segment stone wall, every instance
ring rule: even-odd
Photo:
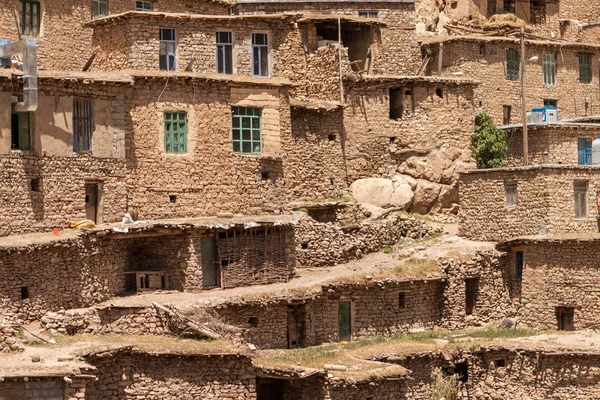
[[[419,219],[402,214],[392,214],[388,218],[378,221],[368,222],[370,221],[346,225],[330,222],[319,222],[306,215],[295,228],[296,236],[296,256],[299,265],[305,267],[316,267],[334,265],[347,262],[354,259],[359,259],[367,254],[383,250],[386,246],[392,246],[404,238],[422,239],[436,233],[436,229]]]
[[[58,399],[71,400],[80,400],[86,398],[86,387],[87,383],[85,379],[76,377],[63,379],[62,377],[25,377],[23,378],[4,378],[0,384],[0,398],[4,399],[41,400],[54,400]]]
[[[518,314],[520,324],[540,330],[554,330],[559,329],[557,314],[559,307],[570,308],[574,310],[573,326],[574,330],[594,329],[600,321],[599,295],[593,287],[598,275],[596,249],[598,243],[594,240],[554,240],[541,238],[538,240],[509,242],[508,253],[505,263],[507,280],[510,284],[511,296],[519,307]],[[524,266],[521,280],[516,275],[516,251],[522,251]]]
[[[535,55],[539,56],[539,61],[527,63],[527,109],[542,107],[545,99],[558,100],[559,118],[593,115],[598,113],[600,105],[595,89],[599,84],[599,60],[600,52],[597,48],[583,44],[563,44],[559,47],[547,45],[540,41],[528,41],[526,48],[527,59]],[[513,81],[506,78],[506,55],[508,49],[520,50],[518,39],[499,38],[479,39],[455,38],[444,42],[442,69],[442,75],[448,75],[455,72],[462,72],[464,77],[479,81],[480,85],[475,90],[475,97],[480,103],[480,108],[488,113],[498,126],[503,124],[504,106],[511,106],[510,124],[521,122],[520,80]],[[544,53],[557,53],[557,63],[556,86],[550,86],[543,83],[542,59]],[[592,53],[592,80],[590,84],[579,82],[579,53]],[[433,56],[428,68],[429,74],[435,74],[438,66],[439,48],[437,44],[429,47]]]
[[[599,171],[596,167],[576,166],[530,166],[532,167],[468,171],[462,172],[459,190],[460,194],[459,235],[472,239],[494,241],[518,236],[538,234],[543,226],[549,233],[577,233],[598,231],[597,217],[596,192],[600,190]],[[587,197],[587,218],[575,219],[574,182],[588,182]],[[514,206],[506,206],[506,191],[505,187],[506,183],[517,184],[518,204]]]
[[[205,354],[147,354],[139,352],[126,353],[122,352],[114,356],[98,357],[91,357],[86,360],[98,369],[98,380],[90,385],[86,392],[85,400],[121,399],[132,400],[170,399],[214,400],[227,398],[245,400],[256,400],[255,374],[251,359],[245,356],[230,354],[215,355]]]
[[[600,129],[594,128],[588,128],[579,126],[573,127],[541,126],[528,126],[528,158],[529,164],[578,164],[578,138],[587,138],[594,140],[600,132]],[[502,165],[508,167],[515,167],[523,165],[523,145],[522,128],[504,130],[508,138],[509,151]]]
[[[442,314],[442,295],[444,286],[442,278],[421,279],[408,280],[384,280],[367,283],[345,284],[333,284],[323,287],[319,294],[315,294],[312,298],[269,301],[217,305],[216,310],[226,323],[244,328],[243,339],[262,348],[289,348],[289,322],[294,320],[297,343],[291,347],[303,347],[338,341],[338,305],[340,301],[351,301],[351,312],[352,340],[357,340],[420,328],[431,328],[439,322]]]

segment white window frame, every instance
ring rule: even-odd
[[[226,74],[230,75],[234,73],[233,46],[233,32],[229,31],[216,31],[216,72],[219,74]],[[219,42],[219,36],[224,33],[229,35],[229,42]],[[227,67],[227,59],[226,54],[229,53],[230,55],[231,64],[229,70]]]
[[[360,17],[377,19],[379,15],[377,10],[360,10],[362,11],[358,11],[358,16]]]
[[[177,71],[177,33],[175,28],[159,28],[159,39],[160,43],[159,56],[159,69],[169,71]],[[173,39],[169,39],[167,40],[163,39],[163,30],[171,30],[173,34]],[[161,68],[161,65],[160,65],[162,57],[166,57],[165,62],[166,69]],[[174,57],[173,58],[173,65],[170,65],[170,56]],[[164,45],[164,54],[163,54],[163,43]]]
[[[92,4],[91,8],[92,12],[92,19],[102,18],[108,16],[109,14],[109,4],[108,0],[92,0]],[[96,12],[94,12],[94,7],[96,7]]]
[[[268,33],[262,32],[256,32],[252,34],[252,75],[258,77],[263,77],[267,78],[270,76],[269,61],[269,37]],[[266,63],[267,61],[266,70],[266,74],[262,74],[263,66],[260,55],[264,51],[266,51]],[[265,39],[266,39],[264,44],[255,44],[255,39],[259,35],[264,35]],[[258,65],[258,72],[255,68],[255,62],[254,62],[257,52],[259,52]]]

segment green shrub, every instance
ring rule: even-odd
[[[500,166],[508,151],[508,145],[506,136],[504,132],[496,128],[491,117],[487,113],[483,112],[476,116],[475,121],[475,130],[472,136],[472,149],[479,168],[495,168]]]
[[[432,376],[433,380],[431,388],[431,399],[434,400],[456,400],[458,393],[457,385],[458,381],[458,376],[456,375],[447,376],[439,369],[434,369],[432,372]]]

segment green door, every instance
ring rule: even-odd
[[[347,301],[342,301],[338,303],[338,335],[340,341],[351,341],[351,302]]]
[[[215,238],[202,238],[201,243],[202,270],[203,284],[203,288],[209,288],[219,286],[217,259],[216,242]]]

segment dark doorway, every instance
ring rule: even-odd
[[[86,218],[93,221],[97,224],[98,210],[98,199],[99,195],[98,184],[94,183],[85,183],[85,202]]]
[[[137,289],[136,274],[134,273],[129,273],[125,275],[125,294],[129,295],[132,294],[136,293]]]
[[[305,347],[305,333],[306,307],[303,303],[299,305],[288,305],[288,348],[293,349],[291,348]]]
[[[561,330],[570,331],[574,330],[574,308],[568,307],[557,307],[556,312],[558,325],[558,329]]]
[[[217,263],[217,259],[216,242],[215,238],[202,238],[201,241],[202,273],[203,279],[203,288],[213,288],[219,286],[219,271]]]
[[[465,297],[466,303],[466,315],[471,315],[474,313],[477,299],[479,280],[478,278],[470,278],[465,280],[465,284],[466,288],[465,291],[466,299]]]
[[[283,400],[283,388],[285,381],[277,379],[268,379],[258,379],[257,386],[257,400]]]
[[[351,341],[351,301],[340,301],[338,304],[338,335],[340,341]]]

